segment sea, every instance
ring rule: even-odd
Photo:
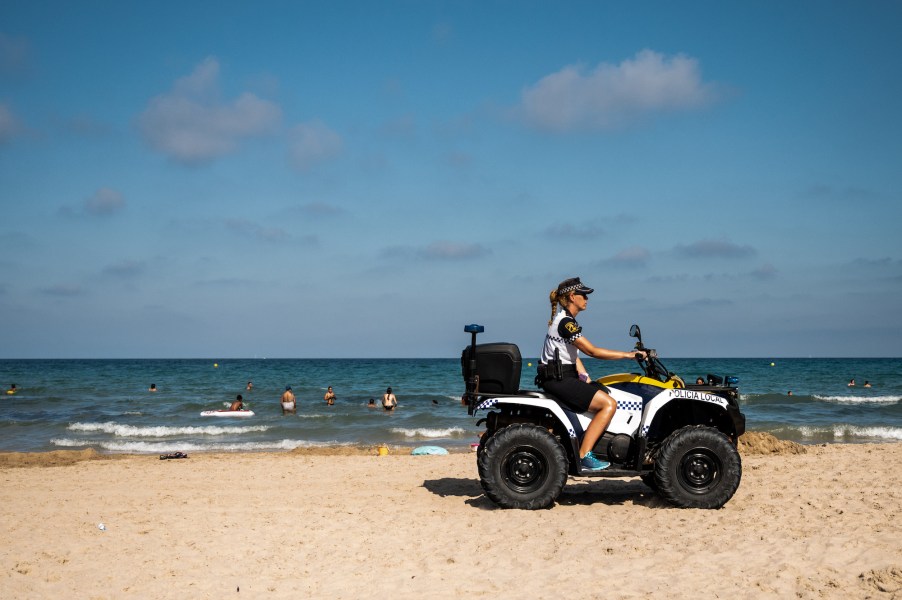
[[[393,449],[435,445],[451,451],[467,451],[483,429],[460,402],[464,387],[459,358],[443,359],[256,359],[116,359],[0,360],[0,452],[30,452],[92,448],[102,453],[169,453],[286,451],[298,448],[385,445]],[[902,358],[769,358],[693,359],[662,359],[668,369],[689,382],[709,374],[738,376],[742,410],[747,418],[747,428],[805,444],[879,442],[902,442]],[[240,393],[255,416],[244,419],[201,417],[201,411],[225,409]],[[639,370],[635,362],[586,360],[592,377]],[[378,403],[389,385],[400,403],[393,413],[367,406],[370,397]],[[292,386],[298,402],[297,414],[282,415],[279,399],[286,386]],[[524,358],[520,389],[534,389],[535,359]],[[338,400],[331,406],[324,403],[323,394],[332,385]],[[14,382],[16,394],[4,393]],[[846,385],[854,378],[856,387]]]

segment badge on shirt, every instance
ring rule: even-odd
[[[562,338],[570,339],[581,334],[581,328],[575,320],[571,317],[567,317],[559,324],[559,331]]]

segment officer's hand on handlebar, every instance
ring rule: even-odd
[[[634,355],[634,357],[637,361],[641,361],[646,359],[647,357],[647,351],[637,350]]]

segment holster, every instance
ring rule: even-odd
[[[537,373],[534,382],[537,387],[543,387],[544,382],[548,379],[547,372],[548,370],[547,365],[539,363],[537,366]]]
[[[547,364],[538,363],[537,368],[537,374],[535,378],[535,384],[539,387],[543,387],[544,381],[552,380],[561,381],[563,378],[563,364],[559,357],[559,351],[555,349],[555,356],[553,360]]]
[[[558,349],[555,349],[554,359],[550,366],[552,367],[553,372],[553,376],[556,381],[561,381],[563,378],[563,364],[560,358]]]

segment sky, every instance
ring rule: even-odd
[[[902,35],[902,3],[895,1],[702,2],[368,1],[90,1],[3,0],[0,17],[0,358],[285,358],[457,357],[469,340],[464,324],[485,325],[480,341],[516,342],[525,357],[538,354],[550,317],[549,291],[573,275],[597,290],[578,319],[592,344],[619,350],[632,348],[629,326],[639,323],[645,342],[663,357],[902,357]]]

